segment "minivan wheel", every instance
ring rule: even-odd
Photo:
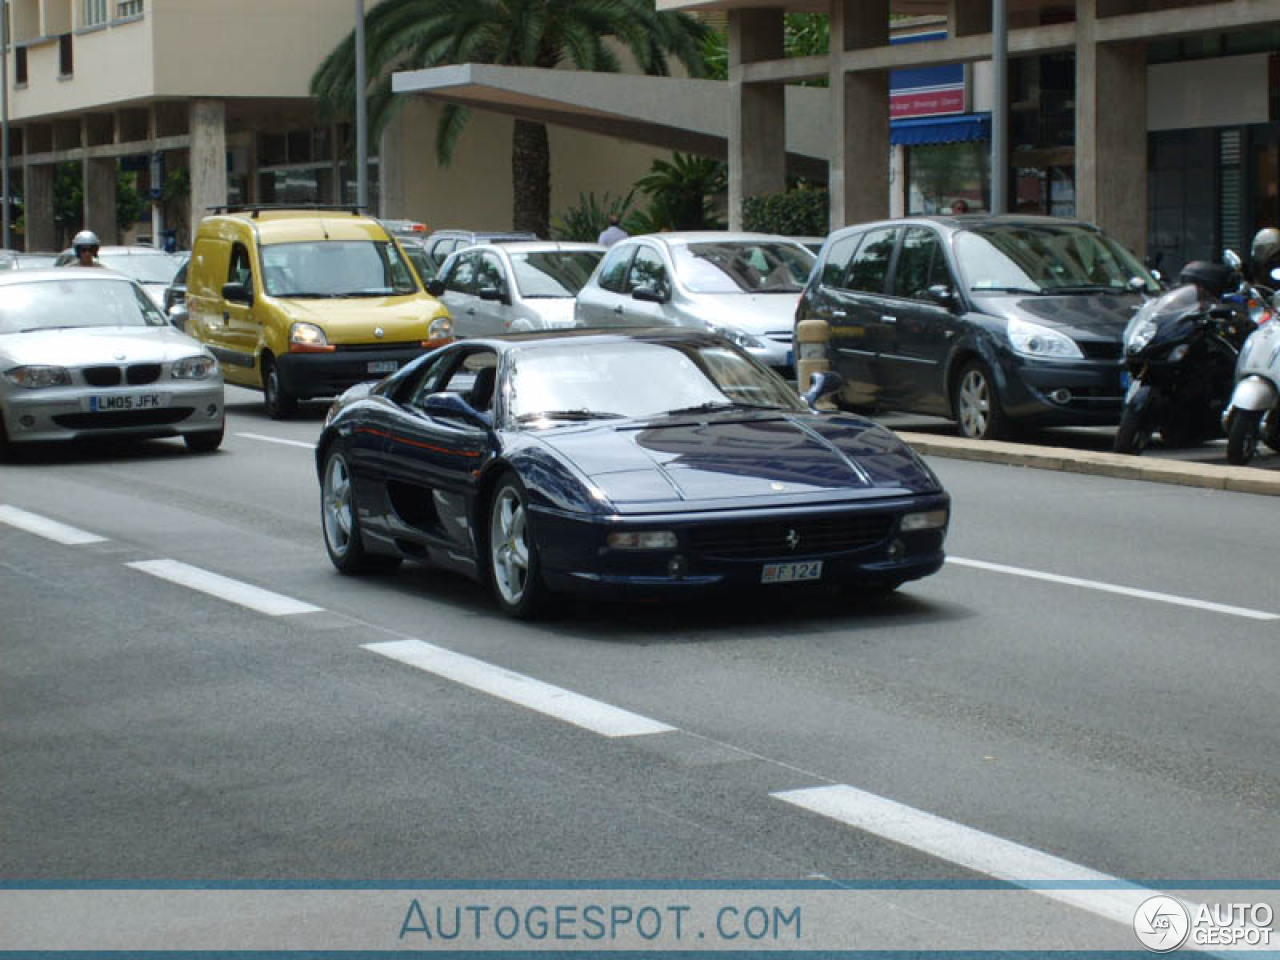
[[[270,418],[279,420],[288,418],[297,412],[297,399],[286,393],[282,387],[277,366],[273,360],[264,357],[262,377],[263,381],[264,403]]]
[[[1009,420],[1001,407],[997,390],[988,366],[981,361],[975,360],[964,365],[956,381],[953,396],[953,411],[962,435],[974,439],[992,440],[1004,438],[1011,432]]]

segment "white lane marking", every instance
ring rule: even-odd
[[[294,446],[309,449],[314,449],[316,444],[312,443],[292,440],[253,433],[243,432],[237,432],[235,436],[271,443]]]
[[[160,559],[125,564],[130,567],[160,578],[240,605],[271,616],[279,616],[322,611],[322,608],[171,559]]]
[[[505,669],[471,657],[417,640],[403,640],[362,645],[365,649],[480,691],[608,737],[628,737],[675,731],[674,727]]]
[[[1022,568],[957,557],[947,557],[947,563],[960,566],[1023,577],[1182,606],[1257,620],[1270,621],[1280,619],[1280,614],[1189,598],[1180,596]]]
[[[951,821],[847,785],[832,785],[771,793],[777,799],[972,870],[1029,889],[1050,898],[1126,925],[1132,924],[1136,908],[1155,891]]]
[[[106,542],[106,538],[66,525],[48,518],[7,505],[0,505],[0,522],[64,545],[80,545],[101,542]]]

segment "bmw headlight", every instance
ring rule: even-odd
[[[294,322],[290,329],[290,349],[297,351],[328,351],[332,349],[328,343],[326,334],[320,326],[307,322]]]
[[[67,386],[71,384],[71,379],[69,371],[62,367],[45,365],[30,365],[12,368],[4,373],[5,378],[17,386],[29,389],[39,389],[60,386]]]
[[[1074,340],[1050,328],[1016,318],[1009,321],[1007,334],[1014,351],[1025,356],[1040,358],[1069,359],[1082,359],[1083,354]]]
[[[1126,339],[1126,348],[1129,353],[1139,353],[1145,349],[1157,333],[1158,326],[1154,319],[1147,318],[1133,324],[1127,332]]]
[[[762,349],[765,345],[761,340],[734,327],[709,325],[710,331],[723,337],[743,349]]]
[[[174,364],[170,376],[175,379],[200,380],[205,379],[214,374],[218,369],[217,362],[213,357],[206,355],[198,355],[181,359]]]

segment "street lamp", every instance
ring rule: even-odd
[[[364,25],[364,0],[356,0],[355,53],[356,130],[357,204],[363,212],[368,206],[368,158],[366,96],[365,34]]]
[[[11,249],[10,127],[8,101],[9,80],[8,69],[9,27],[9,7],[8,0],[0,0],[0,129],[0,189],[0,193],[3,197],[2,230],[3,234],[2,245],[4,249]]]
[[[992,28],[993,54],[992,59],[993,89],[991,145],[991,212],[995,214],[1008,213],[1009,158],[1008,143],[1008,51],[1007,0],[992,0]]]

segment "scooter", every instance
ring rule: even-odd
[[[1280,452],[1280,321],[1276,318],[1280,307],[1280,296],[1258,287],[1251,287],[1251,304],[1256,304],[1257,329],[1247,339],[1241,351],[1236,368],[1236,383],[1230,401],[1223,414],[1223,428],[1227,438],[1227,457],[1230,464],[1245,465],[1254,457],[1260,439],[1273,450]],[[1280,266],[1272,269],[1268,280],[1280,287]]]
[[[1166,446],[1191,446],[1217,434],[1221,427],[1221,412],[1231,396],[1236,362],[1242,344],[1255,327],[1245,303],[1239,295],[1241,261],[1237,255],[1227,250],[1224,265],[1195,260],[1182,270],[1176,287],[1141,305],[1127,326],[1123,339],[1128,383],[1113,449],[1117,453],[1140,454],[1158,430]]]

